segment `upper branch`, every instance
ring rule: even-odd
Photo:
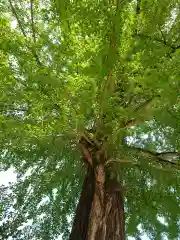
[[[150,151],[146,149],[133,147],[130,147],[130,149],[135,150],[137,152],[141,153],[143,156],[153,158],[155,159],[157,163],[164,164],[162,163],[167,164],[168,164],[177,169],[180,170],[180,163],[174,161],[174,159],[176,159],[180,157],[180,152],[163,152],[159,153]]]
[[[24,28],[23,27],[23,26],[15,9],[13,5],[11,0],[9,0],[9,5],[10,3],[11,10],[17,21],[20,29],[24,37],[27,38],[27,35]],[[32,53],[35,59],[38,66],[41,67],[42,65],[42,64],[36,52],[37,51],[33,51],[35,50],[31,48],[29,47],[28,47]],[[31,5],[32,7],[32,2]]]
[[[141,6],[140,8],[141,4],[141,0],[137,0],[136,11],[137,16],[139,13],[140,15],[141,10]]]
[[[158,24],[159,30],[163,39],[164,44],[166,45],[167,43],[167,41],[163,32],[161,29],[161,28]]]
[[[31,16],[31,20],[32,34],[34,41],[35,42],[36,42],[36,38],[34,24],[34,20],[33,7],[33,0],[31,0],[30,3]]]
[[[140,14],[141,10],[141,0],[137,0],[136,11],[136,21],[135,22],[136,26],[134,31],[135,35],[138,33],[138,18]]]
[[[148,113],[151,104],[154,99],[154,97],[153,97],[149,99],[144,102],[136,108],[134,109],[134,113],[136,113],[140,111],[144,111],[144,113]],[[141,119],[132,119],[130,120],[125,123],[125,127],[128,126],[135,126],[140,123],[145,121]]]
[[[118,52],[118,35],[119,25],[117,28],[117,23],[119,22],[120,14],[120,9],[121,3],[124,1],[116,0],[115,2],[116,4],[115,9],[112,16],[111,23],[111,29],[109,34],[108,32],[109,38],[109,50],[107,54],[104,59],[104,63],[105,67],[107,70],[107,75],[105,84],[103,86],[100,99],[100,103],[102,107],[100,113],[100,125],[103,125],[104,123],[104,117],[106,114],[106,109],[104,106],[104,101],[106,101],[109,97],[113,93],[115,89],[115,85],[114,68],[115,64],[117,60]],[[113,55],[113,59],[112,57]]]
[[[9,2],[12,12],[14,15],[18,23],[19,27],[23,34],[25,38],[27,37],[26,33],[22,25],[17,13],[13,5],[11,0],[9,0]]]
[[[165,46],[170,48],[171,50],[170,54],[171,52],[171,54],[175,52],[176,50],[180,49],[180,45],[175,46],[171,44],[170,44],[166,41],[164,39],[160,39],[155,37],[152,37],[148,35],[141,33],[137,33],[139,34],[134,34],[133,37],[139,37],[151,40],[152,41],[153,41],[161,43]]]

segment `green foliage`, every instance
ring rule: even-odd
[[[79,134],[86,128],[96,128],[96,133],[100,134],[106,138],[106,150],[109,156],[116,159],[124,159],[131,160],[133,164],[126,163],[121,166],[117,163],[125,188],[127,236],[141,237],[139,226],[152,239],[163,239],[163,233],[170,239],[179,239],[180,203],[180,179],[179,172],[169,166],[157,164],[155,159],[149,159],[138,152],[134,151],[129,147],[141,147],[154,152],[173,151],[180,152],[180,106],[179,102],[180,72],[180,32],[179,1],[158,0],[154,1],[140,0],[140,13],[137,13],[137,1],[120,1],[120,8],[116,7],[115,1],[80,0],[74,1],[14,1],[10,1],[0,5],[0,144],[1,148],[0,169],[5,170],[12,166],[17,174],[17,182],[6,189],[2,187],[2,196],[0,202],[0,219],[4,222],[0,230],[6,236],[12,236],[16,239],[56,239],[61,233],[67,239],[70,224],[81,188],[81,185],[85,172],[77,142]],[[138,121],[135,127],[124,126],[131,120]],[[31,224],[25,226],[23,230],[19,227],[31,219]],[[158,217],[162,217],[166,223],[159,222]],[[112,75],[109,84],[108,77],[111,71]],[[16,27],[11,23],[16,23]]]

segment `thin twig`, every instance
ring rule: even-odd
[[[159,25],[158,26],[163,39],[165,46],[167,42],[163,32],[162,31]]]
[[[167,111],[171,116],[172,117],[176,119],[177,121],[178,123],[180,119],[180,118],[179,118],[173,114],[170,110],[167,110]]]
[[[134,96],[135,95],[131,95],[129,98],[129,99],[125,104],[125,108],[129,108],[127,107],[130,106],[133,100]]]
[[[9,0],[9,2],[12,12],[14,15],[18,23],[20,29],[24,37],[27,39],[27,35],[23,27],[23,25],[22,25],[17,13],[13,5],[11,0]],[[38,66],[41,67],[42,65],[42,64],[37,54],[32,48],[28,47],[32,53],[33,54]]]
[[[136,24],[134,32],[136,36],[137,32],[138,34],[138,18],[140,14],[141,10],[141,0],[137,0],[136,10],[135,23]]]
[[[19,27],[23,34],[26,39],[27,37],[26,32],[25,31],[18,16],[14,7],[11,0],[9,0],[9,2],[12,12],[14,15],[18,23]]]
[[[31,16],[31,20],[32,34],[34,40],[34,44],[36,41],[35,30],[34,25],[34,21],[33,8],[33,0],[31,0],[30,3]]]

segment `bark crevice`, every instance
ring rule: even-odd
[[[77,206],[74,220],[71,232],[69,238],[69,240],[87,240],[88,228],[89,221],[88,220],[90,216],[92,201],[93,201],[95,182],[95,178],[93,169],[89,166],[85,177],[79,201]]]
[[[77,207],[76,214],[73,225],[69,240],[125,240],[125,225],[124,208],[124,204],[123,193],[121,183],[111,179],[105,177],[104,166],[100,164],[93,168],[89,166],[84,182],[79,202]]]

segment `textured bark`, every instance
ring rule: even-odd
[[[122,188],[120,184],[115,180],[105,179],[104,169],[102,165],[100,165],[93,170],[89,168],[84,183],[79,203],[77,207],[76,214],[73,225],[71,234],[69,239],[72,240],[125,240],[125,231],[124,210],[124,206]]]
[[[104,204],[103,215],[99,230],[94,240],[125,240],[125,224],[124,207],[123,194],[121,184],[115,181],[107,180],[106,184],[105,185]]]
[[[79,202],[77,206],[76,212],[69,240],[85,240],[87,239],[88,229],[89,220],[91,209],[91,207],[93,199],[95,182],[95,178],[93,169],[90,167],[89,166],[87,172],[82,188],[82,190]]]
[[[100,166],[96,166],[95,171],[95,185],[94,194],[91,211],[89,222],[88,233],[88,240],[95,240],[99,234],[100,229],[101,230],[103,223],[104,205],[105,188],[104,187],[105,179],[104,166],[102,165],[98,165]]]
[[[105,240],[125,240],[125,222],[124,205],[124,201],[122,188],[119,182],[118,185],[115,181],[112,188],[107,188],[106,190],[106,194],[105,198],[106,202],[106,206],[110,206],[109,209],[110,207],[106,220],[106,230],[107,228],[106,236]]]

